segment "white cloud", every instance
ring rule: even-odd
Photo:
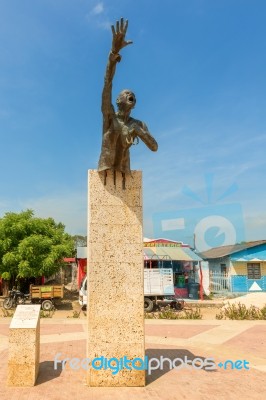
[[[104,21],[100,22],[98,24],[99,27],[105,30],[110,30],[112,24],[113,23],[109,22],[109,20]]]
[[[105,30],[110,29],[111,24],[109,21],[109,19],[106,7],[105,7],[103,2],[100,2],[96,4],[86,16],[87,21],[91,24],[96,28],[103,29]]]
[[[97,4],[96,4],[92,10],[91,13],[93,15],[98,15],[104,12],[104,6],[102,2],[101,2]]]

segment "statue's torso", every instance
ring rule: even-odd
[[[103,137],[102,146],[98,169],[100,171],[109,169],[119,171],[123,173],[130,172],[130,160],[129,149],[132,143],[131,140],[130,129],[135,120],[130,117],[126,122],[120,119],[115,113],[111,119],[109,124],[104,123],[104,127],[108,127],[103,133]]]

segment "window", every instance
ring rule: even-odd
[[[225,263],[221,263],[220,266],[222,275],[223,273],[224,275],[227,271],[227,268]]]
[[[247,269],[248,279],[261,279],[261,270],[260,263],[247,263]]]

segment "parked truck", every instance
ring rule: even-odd
[[[151,312],[157,304],[169,304],[173,307],[180,310],[184,308],[184,301],[181,299],[176,297],[174,289],[173,276],[173,270],[170,268],[150,268],[148,269],[144,269],[144,310],[147,312]],[[79,293],[79,303],[84,309],[87,305],[87,277],[85,277],[81,283]]]

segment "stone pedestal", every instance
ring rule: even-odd
[[[7,377],[7,382],[8,386],[14,386],[18,387],[27,386],[34,386],[37,378],[39,367],[40,341],[40,305],[18,305],[10,325],[9,338],[8,372]]]
[[[90,367],[87,376],[87,385],[92,386],[145,386],[145,371],[141,362],[144,358],[144,304],[143,281],[143,248],[142,225],[142,175],[140,171],[132,171],[132,176],[128,175],[126,179],[126,189],[123,189],[122,174],[117,172],[115,181],[112,171],[108,172],[105,186],[104,181],[104,173],[89,169],[88,230],[88,304],[87,308],[88,320],[88,350],[87,357],[91,360],[99,357],[99,362],[95,364],[97,369]],[[115,373],[118,360],[120,360],[119,372]],[[136,368],[132,368],[131,361],[137,358],[142,359],[133,361]],[[107,366],[112,365],[113,370]],[[111,363],[110,358],[115,358]]]

